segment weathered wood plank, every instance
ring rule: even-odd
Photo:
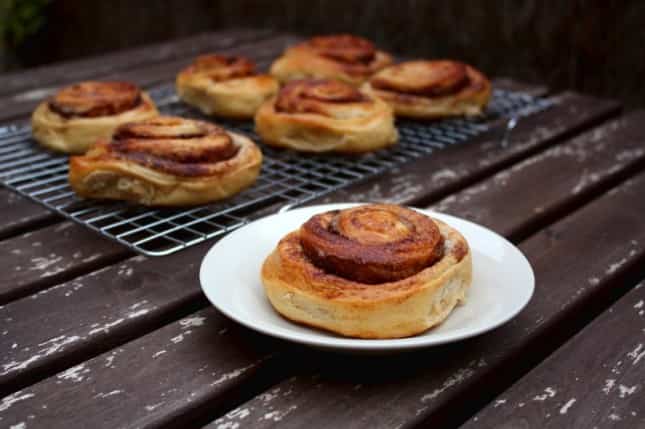
[[[201,260],[210,243],[205,243],[172,256],[149,259],[140,255],[50,288],[0,308],[0,318],[3,322],[3,334],[0,338],[0,348],[5,351],[0,358],[0,397],[42,378],[137,337],[205,304],[205,300],[198,288],[198,271]]]
[[[466,144],[458,145],[441,150],[402,167],[395,168],[386,173],[365,181],[361,184],[342,189],[317,201],[322,202],[345,201],[394,201],[407,204],[426,205],[457,190],[475,182],[520,160],[573,135],[618,113],[620,108],[616,102],[572,93],[564,93],[555,97],[558,104],[545,111],[530,116],[520,121],[510,136],[508,147],[501,147],[502,133],[498,127],[475,138]]]
[[[39,92],[52,86],[59,86],[65,83],[94,78],[121,70],[125,70],[140,67],[149,64],[189,57],[211,49],[224,49],[250,42],[270,36],[274,32],[266,29],[233,29],[206,33],[182,39],[139,47],[73,61],[69,61],[0,75],[0,95],[15,94],[22,91],[22,98],[36,97]]]
[[[461,192],[451,195],[432,207],[439,211],[454,213],[489,227],[508,237],[520,239],[565,213],[594,197],[645,166],[645,111],[636,111],[588,131],[565,143],[556,146],[518,163],[507,169]]]
[[[511,322],[491,333],[460,343],[436,348],[412,355],[371,359],[367,366],[364,358],[330,356],[319,353],[309,353],[296,359],[310,363],[311,372],[291,378],[262,395],[236,408],[214,422],[211,427],[227,424],[253,425],[259,427],[279,426],[285,428],[325,423],[327,427],[342,426],[351,421],[351,427],[398,427],[424,423],[442,427],[458,424],[538,362],[602,309],[608,302],[626,291],[628,278],[642,276],[645,259],[645,224],[641,221],[645,208],[645,175],[641,174],[564,219],[536,234],[520,246],[537,272],[536,293],[526,309]]]
[[[0,212],[9,214],[3,216],[3,220],[0,224],[0,240],[1,240],[37,227],[46,225],[59,217],[43,207],[39,206],[16,193],[8,189],[0,187]]]
[[[14,393],[0,400],[0,425],[7,427],[24,422],[31,428],[88,427],[95,421],[97,427],[159,427],[171,424],[175,427],[187,427],[187,410],[191,418],[209,411],[228,408],[242,396],[249,395],[244,389],[252,379],[255,386],[270,383],[278,371],[270,363],[271,359],[266,340],[237,326],[212,309],[207,309],[166,326],[152,335],[143,337],[95,358],[66,370],[51,379]],[[178,365],[186,367],[182,381],[177,383]]]
[[[67,221],[62,223],[27,233],[11,239],[3,241],[0,262],[0,271],[4,275],[0,279],[0,304],[29,294],[85,272],[91,271],[130,255],[130,251],[122,245],[102,237],[82,226]]]
[[[645,289],[642,282],[546,360],[497,398],[464,425],[462,429],[471,429],[491,427],[508,428],[628,428],[645,427]]]

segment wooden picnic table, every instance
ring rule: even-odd
[[[476,221],[506,236],[526,254],[536,273],[536,291],[527,308],[508,324],[476,338],[411,353],[367,357],[328,353],[275,340],[241,327],[213,309],[201,292],[198,279],[199,264],[214,239],[165,257],[143,257],[6,189],[0,187],[0,351],[0,428],[102,427],[346,427],[385,428],[418,426],[480,428],[645,427],[645,287],[640,287],[645,270],[645,111],[622,112],[618,102],[566,91],[559,92],[506,79],[494,79],[494,87],[521,91],[553,101],[552,107],[521,119],[505,146],[500,144],[504,122],[464,144],[453,146],[319,198],[312,203],[350,201],[387,201],[435,209]],[[84,79],[124,79],[150,89],[167,82],[198,53],[214,51],[245,54],[265,65],[298,38],[292,35],[238,28],[0,76],[0,122],[24,122],[35,105],[61,85]]]

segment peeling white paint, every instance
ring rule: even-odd
[[[633,365],[636,365],[644,356],[645,358],[645,351],[643,347],[643,344],[641,343],[632,351],[628,353],[628,357],[631,357],[633,360]]]
[[[198,327],[203,325],[206,319],[205,317],[197,316],[193,316],[195,317],[191,317],[180,320],[179,323],[183,328],[194,327]]]
[[[421,402],[425,402],[434,399],[447,390],[456,385],[466,380],[475,374],[475,370],[471,368],[475,366],[475,362],[471,362],[469,367],[459,369],[459,370],[445,380],[442,386],[429,393],[421,397]]]
[[[556,390],[551,387],[546,387],[543,394],[535,395],[533,399],[535,401],[544,401],[549,398],[553,398],[556,394]]]
[[[48,356],[61,350],[66,346],[75,342],[82,338],[78,336],[69,336],[61,335],[38,344],[39,350],[23,361],[18,361],[14,360],[3,365],[2,371],[0,375],[5,375],[15,371],[21,370],[26,368],[33,363],[44,357]],[[24,351],[29,351],[27,347]]]
[[[126,319],[122,318],[121,318],[114,321],[110,322],[98,327],[93,329],[88,332],[88,335],[94,335],[102,332],[104,333],[108,333],[110,329],[120,324]]]
[[[210,383],[210,386],[215,386],[225,382],[229,380],[237,378],[248,370],[256,366],[258,363],[256,362],[241,368],[236,369],[223,374],[217,378],[217,379]]]
[[[153,411],[164,404],[166,402],[162,401],[157,403],[149,405],[145,405],[145,407],[146,411]]]
[[[121,390],[114,390],[106,393],[102,392],[100,392],[93,397],[97,398],[105,398],[123,393],[123,391]]]
[[[289,414],[296,409],[297,409],[297,405],[292,405],[287,408],[288,409],[282,410],[277,410],[266,413],[264,415],[260,420],[270,420],[274,422],[278,422],[280,421]]]
[[[620,386],[619,384],[619,396],[620,398],[624,398],[633,394],[637,390],[638,384],[630,387],[621,384]]]
[[[615,379],[608,379],[606,380],[605,381],[605,385],[602,390],[604,393],[608,395],[611,391],[615,385]]]
[[[82,364],[72,367],[57,375],[58,380],[63,380],[70,381],[76,383],[80,382],[84,380],[83,374],[89,373],[91,369],[85,368],[85,364]]]
[[[14,404],[21,401],[31,398],[36,395],[32,393],[22,393],[22,391],[18,391],[3,398],[0,404],[0,412],[4,411],[10,408]]]
[[[564,415],[565,414],[567,413],[569,409],[576,401],[576,399],[574,398],[572,398],[564,404],[561,408],[559,412]]]

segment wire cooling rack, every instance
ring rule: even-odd
[[[67,157],[44,150],[32,140],[30,127],[12,125],[0,128],[0,182],[9,188],[64,216],[84,225],[143,254],[154,256],[167,255],[210,238],[224,234],[248,222],[259,209],[297,205],[357,181],[449,146],[466,142],[474,136],[488,129],[488,124],[502,117],[525,116],[549,107],[552,101],[517,92],[494,90],[492,99],[485,115],[477,119],[451,119],[427,124],[409,121],[399,121],[397,125],[400,135],[399,144],[392,148],[361,156],[307,155],[290,151],[278,150],[262,145],[264,160],[260,176],[254,186],[223,202],[199,207],[176,209],[148,208],[121,203],[85,200],[77,197],[68,184],[67,175]],[[152,91],[151,95],[163,113],[208,119],[178,100],[171,84]],[[252,122],[233,122],[217,121],[222,125],[248,135],[257,142],[259,138],[254,134]]]

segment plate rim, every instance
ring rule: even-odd
[[[277,331],[265,326],[247,320],[238,314],[218,304],[209,294],[205,285],[205,275],[207,262],[214,249],[224,241],[234,239],[236,233],[260,221],[265,222],[269,219],[291,214],[299,211],[320,210],[320,212],[375,203],[347,202],[341,202],[306,206],[272,214],[259,218],[229,233],[210,247],[202,259],[199,272],[200,288],[212,306],[227,317],[236,322],[250,329],[272,337],[291,342],[320,348],[353,351],[406,350],[431,347],[463,340],[477,336],[496,329],[516,317],[530,302],[535,292],[535,276],[533,268],[529,261],[521,250],[507,239],[496,232],[484,226],[466,219],[433,210],[407,206],[409,208],[429,216],[437,215],[446,219],[447,224],[453,219],[484,230],[511,247],[526,267],[531,289],[523,303],[516,309],[493,323],[457,336],[438,338],[433,341],[426,337],[418,335],[409,337],[388,339],[367,339],[344,337],[324,337],[317,334],[316,330],[297,324],[300,327],[311,330],[311,334],[287,333],[281,329]]]

